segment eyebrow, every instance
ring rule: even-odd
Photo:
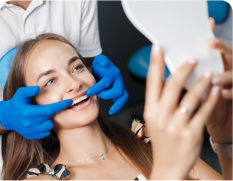
[[[71,58],[68,63],[69,66],[71,64],[78,59],[81,59],[77,56],[76,56],[72,58]]]
[[[52,73],[57,72],[53,69],[51,69],[49,70],[44,72],[40,74],[38,78],[37,79],[37,83],[39,79],[43,76],[48,75]]]
[[[37,83],[39,79],[43,76],[48,75],[52,73],[56,72],[56,70],[52,69],[49,70],[42,73],[38,76],[37,81]],[[78,59],[81,59],[77,56],[76,56],[72,58],[71,58],[68,63],[69,66],[71,64]]]

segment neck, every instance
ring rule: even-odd
[[[104,153],[108,148],[110,144],[110,142],[109,138],[105,135],[101,129],[97,120],[96,120],[88,125],[78,128],[70,130],[66,129],[66,130],[62,129],[56,130],[56,133],[59,139],[60,144],[60,148],[59,159],[63,158],[69,160],[80,160],[87,159],[93,157],[98,156]]]
[[[7,1],[8,4],[12,4],[16,6],[18,6],[24,9],[25,11],[27,9],[31,2],[30,0],[28,1]]]

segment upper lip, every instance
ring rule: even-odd
[[[73,101],[85,95],[86,95],[86,91],[83,92],[76,96],[70,99]]]

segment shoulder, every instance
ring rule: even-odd
[[[33,177],[26,179],[22,180],[25,181],[56,181],[57,179],[53,177],[49,176],[51,175],[46,175],[44,174],[42,175],[41,175],[37,177]]]

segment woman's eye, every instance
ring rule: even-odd
[[[75,67],[74,70],[75,71],[76,71],[83,68],[85,66],[81,65],[79,65]]]
[[[55,82],[55,79],[50,79],[46,84],[45,86],[49,85]]]

